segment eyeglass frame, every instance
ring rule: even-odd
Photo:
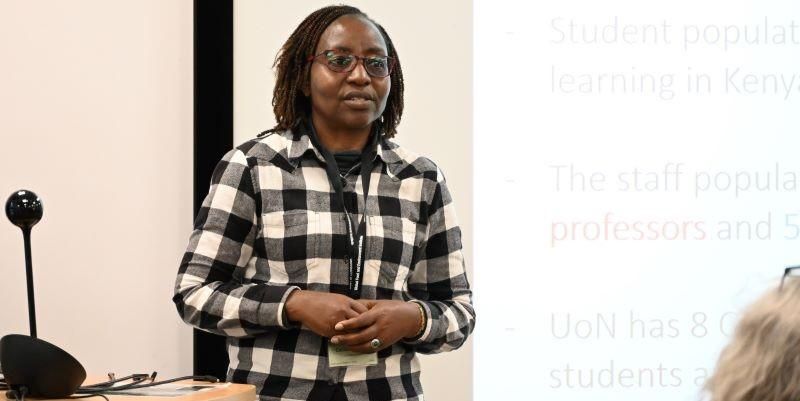
[[[349,73],[353,71],[360,62],[364,66],[364,70],[370,77],[379,78],[385,78],[390,76],[396,63],[397,59],[390,56],[360,56],[352,54],[346,54],[346,56],[355,58],[355,61],[349,69],[341,71],[335,71],[326,63],[320,63],[326,66],[330,71],[338,73]],[[388,73],[384,76],[377,76],[371,74],[364,63],[365,60],[373,57],[386,58],[388,65]],[[312,63],[319,57],[329,52],[336,52],[336,49],[327,49],[316,55],[309,55],[306,62]]]
[[[800,265],[795,265],[797,266],[789,266],[784,269],[784,273],[781,279],[779,287],[779,290],[782,290],[784,282],[787,276],[789,276],[789,273],[794,270],[799,269],[800,269]]]

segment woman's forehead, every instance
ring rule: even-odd
[[[375,25],[364,17],[355,15],[345,15],[333,21],[325,30],[320,37],[316,50],[316,53],[326,50],[339,50],[347,52],[371,54],[378,53],[387,53],[387,47],[382,35]]]

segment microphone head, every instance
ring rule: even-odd
[[[12,194],[8,199],[5,207],[6,215],[13,224],[23,229],[29,229],[41,220],[43,213],[43,209],[41,201],[35,193],[27,190],[18,190]]]

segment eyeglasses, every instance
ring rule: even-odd
[[[367,74],[373,77],[381,78],[389,76],[394,66],[396,59],[386,56],[372,56],[362,57],[349,54],[345,54],[332,50],[326,50],[317,55],[308,57],[308,62],[318,61],[332,71],[342,73],[350,72],[354,70],[359,61],[362,61]]]
[[[800,269],[800,265],[796,266],[790,266],[785,268],[784,271],[780,284],[779,288],[781,291],[785,280],[787,276],[789,276],[791,272],[795,270]]]

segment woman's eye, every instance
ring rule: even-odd
[[[351,57],[347,56],[340,56],[334,55],[328,57],[328,63],[333,66],[342,67],[349,65],[351,61]]]
[[[386,63],[387,65],[386,59],[380,58],[370,58],[366,60],[368,61],[367,62],[371,67],[375,68],[379,68],[381,69],[386,68]]]

